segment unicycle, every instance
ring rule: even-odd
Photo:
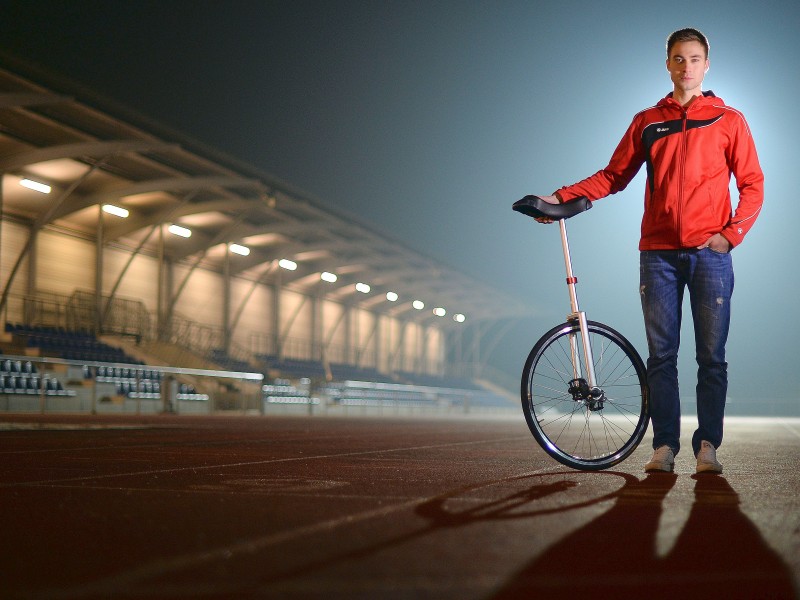
[[[643,361],[633,345],[617,331],[602,323],[588,320],[585,313],[580,311],[576,291],[577,278],[573,274],[566,225],[566,220],[591,208],[591,203],[585,196],[560,205],[549,204],[537,196],[529,195],[514,203],[514,210],[530,217],[551,219],[559,224],[567,277],[571,310],[565,322],[554,327],[540,338],[531,351],[525,363],[521,384],[521,398],[524,415],[531,433],[547,454],[564,465],[579,470],[602,470],[620,463],[634,451],[646,433],[649,421],[649,393]]]

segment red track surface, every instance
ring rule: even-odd
[[[721,455],[726,475],[693,477],[693,459],[684,452],[678,457],[676,475],[645,476],[641,469],[650,454],[648,438],[631,458],[613,472],[584,473],[565,470],[538,449],[522,421],[226,417],[115,417],[2,415],[0,423],[0,598],[453,598],[796,598],[800,567],[800,421],[729,420]]]

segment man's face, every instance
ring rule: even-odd
[[[676,42],[671,49],[666,65],[676,90],[690,93],[695,92],[700,93],[705,73],[709,65],[704,46],[699,41],[687,41],[683,42]]]

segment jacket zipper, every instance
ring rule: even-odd
[[[678,222],[676,227],[678,236],[677,242],[678,248],[682,247],[682,216],[684,200],[685,176],[685,170],[687,150],[687,132],[688,110],[681,107],[682,115],[682,124],[681,143],[679,161],[679,180],[678,199],[677,216]]]

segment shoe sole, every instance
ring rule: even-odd
[[[668,468],[664,468],[661,466],[655,466],[645,465],[645,472],[665,472],[670,473],[674,471],[674,465],[669,465]]]
[[[721,474],[723,471],[722,465],[704,464],[696,466],[696,473],[716,473]]]

